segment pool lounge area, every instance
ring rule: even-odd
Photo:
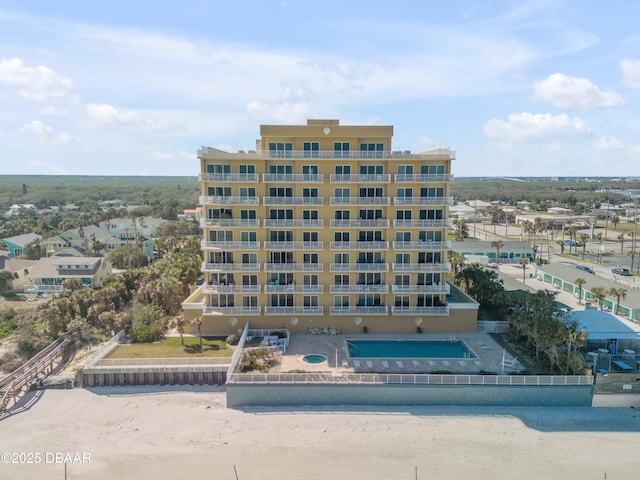
[[[474,374],[483,371],[502,372],[503,355],[508,364],[514,357],[508,353],[487,334],[478,332],[458,334],[404,334],[374,333],[325,336],[297,333],[292,334],[289,346],[283,355],[280,369],[281,373],[296,371],[316,372],[391,373],[424,373],[445,372]],[[426,356],[425,350],[420,356],[411,356],[400,351],[391,351],[389,355],[384,355],[385,348],[390,348],[391,343],[400,349],[416,346],[419,342],[421,348],[433,348],[435,342],[445,347],[444,354],[453,356]],[[383,342],[384,348],[378,351],[378,356],[352,356],[349,350],[349,345],[357,345],[359,349],[363,341],[365,345],[370,342]],[[315,364],[306,362],[302,359],[309,354],[324,356],[328,361]],[[517,361],[514,367],[504,367],[504,373],[516,373],[523,368]]]

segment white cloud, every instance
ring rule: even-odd
[[[595,147],[602,150],[617,150],[625,148],[623,144],[618,138],[612,137],[602,136],[604,137],[599,138],[597,142],[595,143]]]
[[[146,117],[132,110],[119,109],[107,104],[88,104],[86,109],[91,121],[91,125],[100,126],[110,125],[122,127],[136,131],[140,131],[153,132],[166,130],[168,126],[167,122],[157,119]]]
[[[632,60],[626,59],[621,62],[620,65],[623,75],[623,80],[624,84],[632,88],[640,88],[640,60]]]
[[[60,145],[69,144],[79,142],[71,134],[65,131],[57,132],[51,127],[38,120],[33,120],[19,129],[20,133],[31,135],[37,143],[43,144]]]
[[[618,107],[624,105],[625,101],[618,93],[611,91],[603,91],[596,85],[587,78],[580,78],[569,76],[559,73],[555,73],[540,81],[533,84],[534,94],[534,98],[541,100],[547,101],[559,108],[566,109],[573,109],[590,110],[594,109]]]
[[[160,161],[165,161],[172,160],[176,157],[173,153],[163,152],[153,152],[151,155],[152,159]]]
[[[60,76],[51,69],[44,66],[29,67],[25,65],[21,59],[17,58],[0,60],[0,84],[4,84],[16,89],[20,97],[35,102],[44,102],[68,98],[71,91],[75,88],[73,82],[69,79]]]
[[[292,103],[286,102],[269,104],[255,101],[247,104],[246,108],[249,116],[257,122],[290,123],[298,123],[305,122],[307,118],[312,118],[314,115],[313,109],[308,105],[304,103]]]
[[[483,129],[485,136],[507,142],[528,141],[534,141],[581,140],[591,136],[591,130],[580,117],[570,117],[564,114],[559,115],[543,114],[534,114],[525,112],[509,115],[507,122],[496,119],[491,119],[485,124]]]

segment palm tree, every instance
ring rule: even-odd
[[[616,215],[614,215],[611,220],[612,226],[613,224],[613,228],[615,231],[618,223],[619,223],[620,219],[620,217]]]
[[[617,240],[620,241],[621,246],[620,253],[623,254],[624,246],[624,239],[625,235],[624,232],[617,236]]]
[[[564,254],[565,242],[561,240],[557,240],[556,243],[556,244],[560,246],[561,251],[561,255]]]
[[[521,265],[523,274],[523,283],[526,283],[526,278],[525,274],[526,272],[526,268],[528,264],[529,263],[527,259],[523,258],[521,258],[518,260],[518,264]]]
[[[503,240],[496,240],[491,242],[491,247],[496,249],[496,262],[499,266],[500,262],[500,251],[504,246],[504,242],[501,241]]]
[[[582,259],[583,261],[585,256],[586,246],[587,242],[589,239],[588,235],[583,233],[584,234],[580,234],[580,242],[582,245]]]
[[[602,310],[603,302],[607,295],[606,291],[604,287],[594,287],[591,291],[591,296],[597,301],[598,309]]]
[[[587,283],[585,279],[583,278],[577,278],[574,282],[574,284],[578,287],[579,291],[579,296],[578,303],[581,304],[582,300],[583,286]]]
[[[199,337],[199,342],[200,350],[202,347],[202,335],[201,331],[202,327],[202,318],[201,316],[197,316],[191,320],[191,324],[197,328]]]
[[[177,315],[172,322],[178,331],[180,335],[181,345],[184,346],[184,340],[183,336],[184,332],[184,328],[186,323],[185,319],[183,315]]]
[[[619,309],[620,301],[625,299],[627,294],[627,290],[623,288],[617,288],[612,287],[606,292],[610,295],[616,298],[616,302],[615,307],[614,314],[618,314],[617,313]]]

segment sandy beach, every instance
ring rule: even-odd
[[[226,409],[223,391],[218,387],[180,388],[115,388],[47,390],[27,408],[0,421],[0,479],[64,479],[63,455],[76,462],[67,465],[67,479],[235,479],[244,480],[275,479],[416,479],[433,479],[603,479],[606,472],[608,480],[636,478],[638,469],[637,451],[640,444],[640,417],[636,408],[582,408],[412,407],[276,408]]]

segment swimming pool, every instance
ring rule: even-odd
[[[352,340],[348,340],[347,345],[350,357],[357,358],[477,358],[463,341],[436,341],[390,340],[374,340],[370,341]]]

